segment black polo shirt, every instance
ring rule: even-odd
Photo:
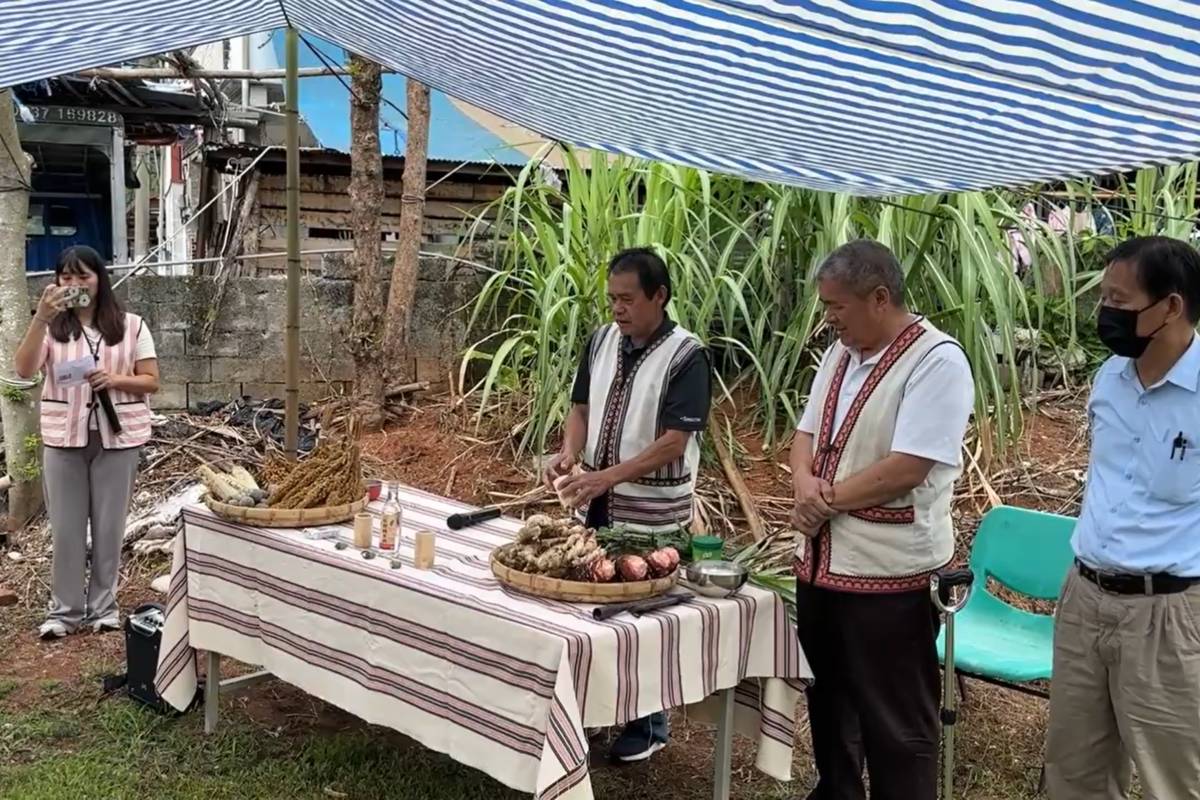
[[[711,382],[710,365],[706,350],[699,348],[691,353],[676,374],[667,384],[662,423],[665,429],[695,432],[704,430],[710,410],[711,398]],[[600,328],[590,336],[576,373],[571,399],[574,404],[589,405],[592,345],[599,334],[606,329]],[[622,336],[621,353],[625,372],[645,352],[646,346],[636,348],[629,336]],[[651,342],[669,334],[677,325],[673,320],[666,319],[651,338]]]

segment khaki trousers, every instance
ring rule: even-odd
[[[1132,765],[1136,766],[1146,800],[1200,800],[1200,585],[1181,593],[1152,596],[1107,594],[1072,569],[1064,586],[1056,614],[1049,725],[1046,749],[1046,781],[1051,800],[1124,800],[1128,794]]]

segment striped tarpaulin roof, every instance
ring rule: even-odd
[[[434,87],[547,136],[580,145],[765,179],[857,193],[912,193],[1012,185],[1197,157],[1200,140],[1200,3],[1064,0],[476,0],[6,0],[0,4],[0,86],[291,24],[377,60]]]

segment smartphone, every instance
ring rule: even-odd
[[[79,286],[70,286],[65,288],[64,303],[66,308],[75,308],[88,306],[90,303],[90,297],[85,287]]]

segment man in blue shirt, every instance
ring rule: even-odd
[[[1200,254],[1187,243],[1160,236],[1129,240],[1111,252],[1103,278],[1098,334],[1115,355],[1097,373],[1090,398],[1091,458],[1082,512],[1072,542],[1077,559],[1063,589],[1056,614],[1054,660],[1045,774],[1051,800],[1113,800],[1127,797],[1132,762],[1137,768],[1146,800],[1200,800],[1200,342],[1195,329],[1200,317]]]

